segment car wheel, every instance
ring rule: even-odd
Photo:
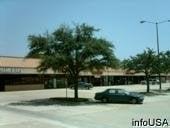
[[[102,102],[106,103],[107,101],[108,103],[108,99],[106,98],[102,98]]]
[[[131,101],[132,104],[136,104],[137,102],[137,101],[134,97]]]

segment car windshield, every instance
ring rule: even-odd
[[[131,93],[127,91],[123,92],[128,95]]]

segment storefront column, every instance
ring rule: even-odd
[[[104,86],[109,86],[108,77],[109,76],[104,76]]]
[[[4,80],[0,80],[0,91],[5,91],[5,85]]]
[[[57,88],[57,82],[55,77],[53,80],[53,88]]]

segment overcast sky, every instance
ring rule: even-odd
[[[118,58],[123,59],[141,52],[148,47],[152,48],[156,51],[156,32],[154,24],[140,24],[139,22],[142,20],[146,20],[155,22],[170,19],[170,0],[0,0],[0,55],[7,56],[25,56],[28,52],[28,43],[27,39],[28,35],[33,34],[44,34],[47,30],[50,32],[54,31],[60,24],[64,24],[73,25],[73,23],[86,23],[102,30],[98,34],[98,35],[105,38],[110,41],[115,45],[115,53]],[[161,51],[170,50],[170,23],[159,24],[160,48]]]

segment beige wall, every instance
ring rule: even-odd
[[[42,84],[34,84],[32,85],[5,85],[5,91],[15,91],[28,90],[35,90],[44,89],[44,85]]]

